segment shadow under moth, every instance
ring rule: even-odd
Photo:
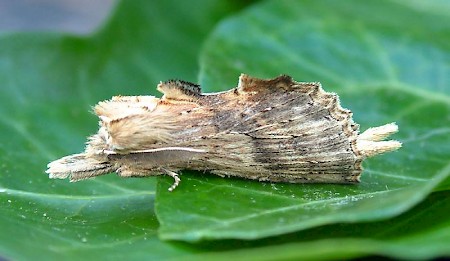
[[[117,96],[107,101],[99,102],[93,109],[100,120],[98,133],[90,137],[83,153],[71,155],[49,163],[47,172],[50,178],[69,178],[72,182],[114,172],[123,177],[141,177],[165,174],[173,177],[175,181],[168,191],[173,190],[180,182],[177,172],[183,169],[204,171],[221,176],[232,176],[261,181],[299,183],[358,183],[362,172],[361,163],[365,158],[400,148],[401,142],[383,139],[399,130],[395,123],[369,129],[360,134],[359,125],[353,122],[351,111],[341,108],[337,94],[325,92],[318,82],[294,82],[291,77],[285,75],[269,80],[256,79],[242,73],[237,87],[225,92],[213,93],[202,93],[199,85],[177,80],[162,82],[156,88],[164,94],[161,99],[153,96]]]

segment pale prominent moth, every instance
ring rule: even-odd
[[[67,178],[76,181],[114,172],[123,177],[140,177],[167,174],[176,180],[169,190],[173,190],[180,182],[177,172],[183,169],[199,170],[222,176],[232,176],[261,181],[300,183],[358,183],[362,170],[361,163],[365,158],[400,148],[402,143],[393,140],[382,141],[399,130],[395,123],[369,129],[359,135],[359,125],[353,122],[351,111],[341,108],[338,95],[324,91],[318,82],[295,82],[287,75],[268,80],[257,79],[244,74],[239,77],[238,86],[228,91],[217,93],[201,93],[200,86],[187,82],[175,80],[160,83],[156,88],[164,94],[162,98],[150,96],[117,96],[107,101],[100,102],[93,108],[100,120],[99,132],[89,138],[85,152],[64,157],[49,164],[47,172],[51,178]]]

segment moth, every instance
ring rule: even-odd
[[[202,93],[199,85],[179,80],[172,80],[160,83],[156,88],[163,93],[162,99],[152,96],[116,96],[110,100],[99,102],[93,109],[99,120],[99,132],[89,138],[84,152],[64,157],[48,164],[49,178],[68,178],[72,181],[78,181],[113,172],[122,177],[145,177],[165,174],[175,178],[169,192],[179,185],[180,179],[177,173],[183,169],[199,170],[224,177],[231,176],[261,181],[299,183],[358,183],[362,172],[362,161],[366,158],[401,148],[401,143],[394,140],[383,140],[399,130],[395,123],[369,129],[360,134],[358,125],[352,119],[352,112],[341,107],[338,96],[324,91],[318,82],[297,82],[285,75],[267,80],[255,78],[242,74],[236,88],[218,93]]]

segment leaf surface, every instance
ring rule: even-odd
[[[368,255],[387,256],[398,259],[415,260],[430,259],[437,256],[450,256],[448,245],[450,238],[450,221],[446,215],[450,210],[450,191],[445,191],[432,194],[424,201],[407,212],[391,219],[378,222],[354,224],[344,224],[330,225],[290,234],[282,236],[253,241],[226,241],[227,244],[215,242],[207,242],[199,245],[199,249],[208,249],[209,253],[202,252],[185,260],[197,259],[228,260],[254,259],[261,260],[338,260],[355,258]]]

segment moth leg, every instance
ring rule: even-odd
[[[174,172],[163,168],[160,169],[166,174],[172,177],[173,179],[174,177],[174,182],[170,188],[168,189],[170,192],[174,190],[179,184],[181,180],[180,179],[177,173]]]

